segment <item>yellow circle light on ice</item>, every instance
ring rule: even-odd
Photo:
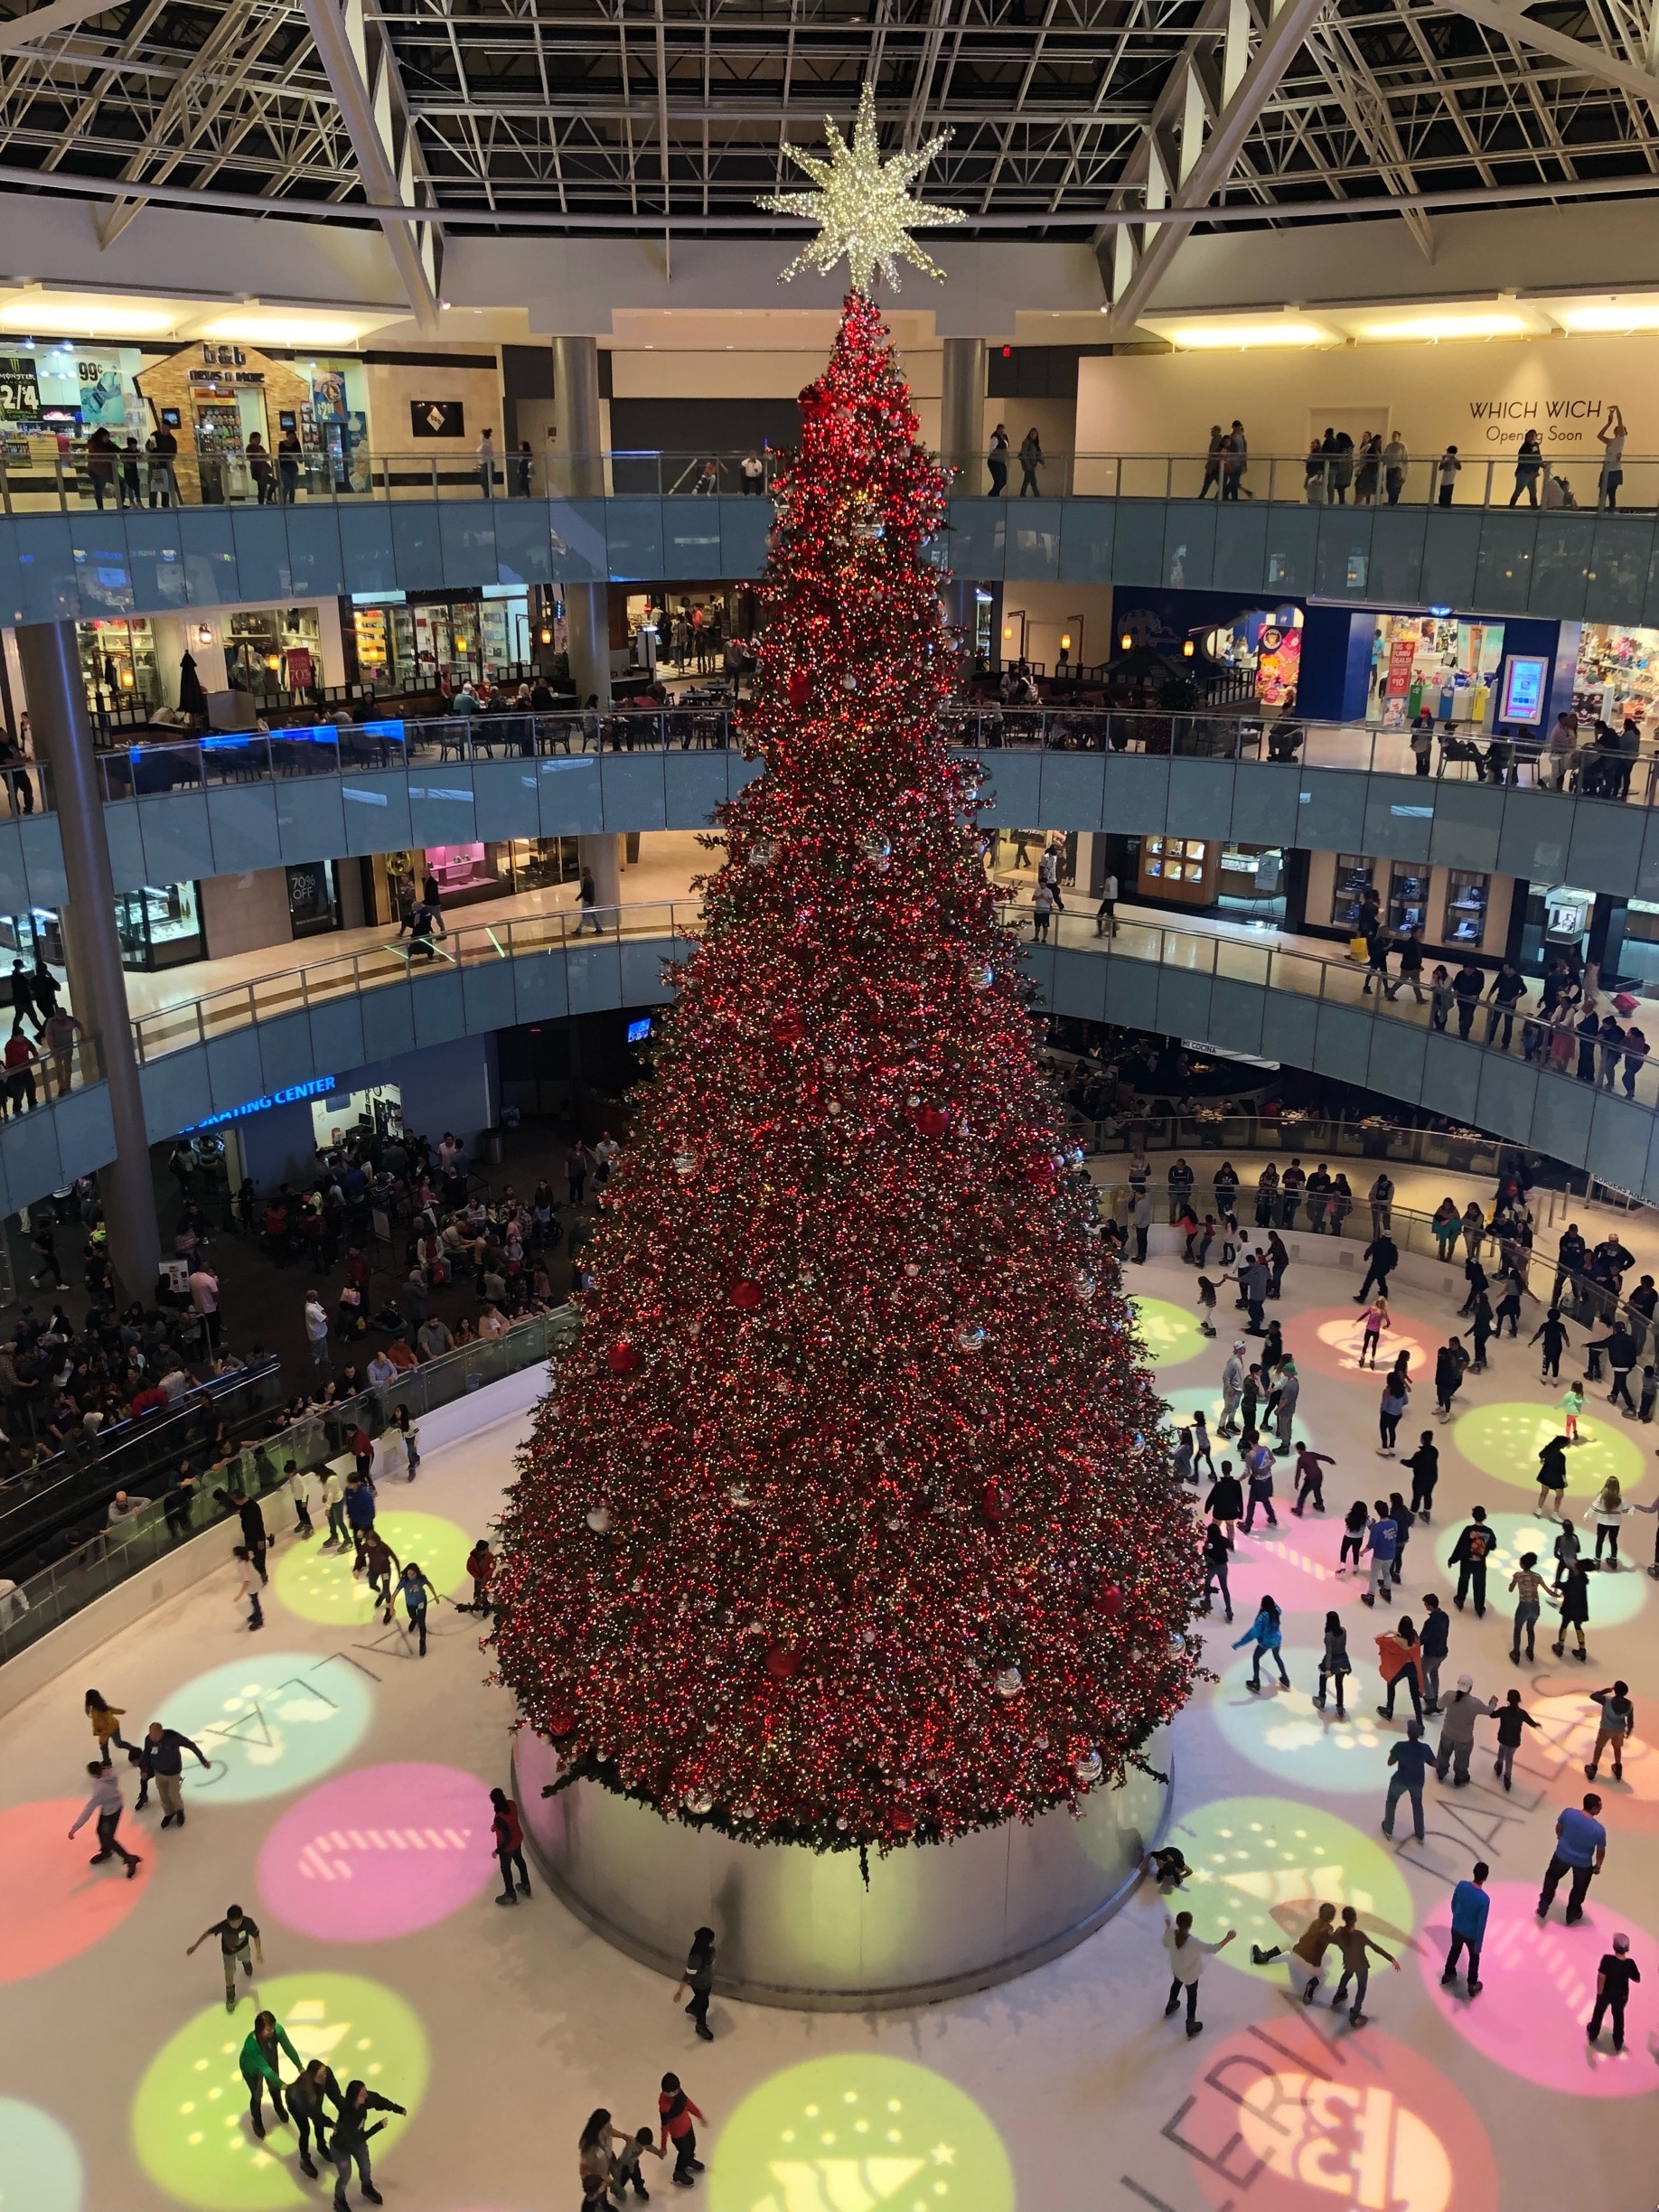
[[[426,2090],[428,2068],[427,2041],[418,2018],[403,1999],[380,1982],[347,1974],[323,1973],[258,1978],[232,2015],[219,2002],[201,2012],[168,2040],[145,2071],[135,2099],[131,2122],[134,2155],[153,2183],[174,2200],[204,2212],[281,2212],[314,2197],[298,2174],[295,2130],[275,2122],[266,2103],[264,2143],[254,2136],[238,2058],[259,2010],[272,2010],[304,2061],[323,2057],[334,2071],[342,2093],[352,2077],[415,2113]],[[393,2116],[370,2148],[374,2166],[397,2153],[408,2121]],[[295,2071],[284,2056],[278,2067],[286,2083]]]
[[[1452,1434],[1456,1448],[1481,1472],[1525,1491],[1537,1492],[1540,1451],[1553,1439],[1565,1434],[1565,1419],[1557,1401],[1506,1401],[1469,1410],[1454,1423]],[[1603,1397],[1590,1396],[1578,1420],[1581,1441],[1566,1449],[1568,1487],[1564,1499],[1569,1514],[1580,1514],[1609,1476],[1617,1477],[1627,1492],[1638,1485],[1645,1470],[1642,1451],[1623,1427],[1618,1411],[1608,1408]]]
[[[998,2134],[979,2107],[951,2082],[919,2065],[867,2054],[848,2054],[810,2061],[773,2076],[744,2100],[722,2131],[709,2161],[709,2212],[806,2212],[807,2207],[833,2207],[835,2212],[1015,2212],[1013,2172]]]
[[[1133,1297],[1130,1300],[1139,1335],[1150,1362],[1159,1367],[1182,1364],[1195,1357],[1210,1341],[1201,1334],[1195,1317],[1171,1301],[1155,1298]]]
[[[352,1578],[353,1552],[325,1552],[314,1542],[285,1544],[272,1571],[273,1588],[289,1611],[303,1618],[327,1624],[366,1624],[373,1618],[376,1604],[366,1576]],[[464,1567],[472,1539],[460,1525],[445,1518],[420,1512],[397,1509],[380,1512],[375,1525],[399,1563],[417,1562],[440,1594],[452,1595],[468,1583]]]
[[[1392,1853],[1351,1824],[1315,1807],[1279,1797],[1240,1797],[1206,1804],[1176,1823],[1167,1840],[1180,1849],[1195,1871],[1184,1888],[1165,1898],[1171,1915],[1185,1906],[1194,1911],[1195,1933],[1207,1941],[1235,1928],[1238,1938],[1219,1954],[1219,1962],[1244,1972],[1284,1974],[1282,1966],[1252,1967],[1250,1946],[1289,1948],[1326,1901],[1355,1907],[1362,1928],[1392,1952],[1409,1940],[1416,1919],[1411,1897]]]

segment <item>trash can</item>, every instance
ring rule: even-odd
[[[488,1129],[482,1132],[479,1140],[479,1156],[485,1162],[492,1165],[501,1165],[503,1158],[503,1132],[499,1129]]]

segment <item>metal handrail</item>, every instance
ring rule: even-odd
[[[1540,789],[1649,806],[1659,801],[1659,744],[1618,755],[1585,744],[1570,752],[1552,752],[1542,734],[1495,736],[1460,724],[1438,726],[1420,764],[1407,728],[1289,717],[1270,709],[1148,709],[1064,703],[1065,679],[1056,679],[1052,698],[1038,707],[956,706],[942,717],[950,742],[971,750],[1071,752],[1188,757]],[[127,744],[97,755],[101,787],[107,801],[319,774],[365,773],[436,758],[439,763],[587,756],[607,752],[728,752],[741,749],[741,708],[704,701],[648,708],[622,705],[601,712],[571,707],[546,714],[512,710],[447,717],[393,717]]]
[[[412,954],[409,941],[394,938],[375,948],[283,970],[135,1017],[132,1026],[137,1056],[143,1064],[239,1028],[399,982],[549,951],[591,951],[626,941],[689,943],[701,933],[701,908],[686,900],[589,909],[575,907],[458,927],[435,942],[431,960]],[[1207,932],[1139,918],[1120,905],[1113,935],[1084,914],[1054,916],[1048,944],[1283,991],[1426,1029],[1431,1026],[1434,1007],[1429,979],[1437,963],[1453,967],[1456,956],[1426,961],[1421,1005],[1391,975],[1397,996],[1365,989],[1369,971],[1351,960],[1267,942],[1251,935]],[[1659,1059],[1637,1065],[1628,1093],[1622,1055],[1615,1074],[1617,1096],[1631,1096],[1651,1111],[1659,1105]],[[1504,1056],[1514,1064],[1529,1033],[1549,1036],[1523,1002],[1509,1026],[1511,1044]],[[1025,886],[1008,886],[1008,926],[1020,933],[1035,925],[1032,909],[1016,902]],[[1488,1006],[1482,1001],[1471,1022],[1468,1040],[1486,1051],[1503,1054],[1501,1042],[1487,1042]],[[1461,1035],[1462,1020],[1454,1006],[1443,1024],[1448,1035]],[[1568,1075],[1579,1065],[1577,1036],[1568,1051]],[[1655,1007],[1655,1044],[1659,1045],[1659,1008]]]
[[[488,472],[477,450],[385,451],[363,446],[340,461],[321,454],[268,457],[269,470],[257,474],[245,455],[180,452],[172,457],[171,481],[155,455],[101,455],[94,470],[86,451],[0,464],[0,506],[5,513],[167,511],[167,505],[248,506],[434,500],[541,500],[560,504],[617,497],[765,496],[788,456],[759,447],[760,475],[744,475],[745,450],[608,449],[599,454],[494,451]],[[1605,508],[1610,492],[1600,450],[1564,446],[1535,455],[1458,454],[1448,501],[1442,501],[1444,454],[1417,454],[1400,461],[1290,454],[1212,455],[1204,446],[1161,451],[1059,451],[1045,454],[1030,471],[1011,453],[999,486],[986,451],[939,455],[957,497],[1257,500],[1283,504],[1474,507]],[[1659,506],[1659,457],[1626,454],[1613,496],[1639,510]]]

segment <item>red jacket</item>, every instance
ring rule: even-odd
[[[501,1852],[516,1851],[522,1846],[522,1832],[515,1802],[509,1798],[494,1814],[492,1824],[496,1851]]]

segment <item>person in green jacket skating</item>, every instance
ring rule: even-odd
[[[279,2055],[286,2052],[298,2074],[304,2066],[286,2031],[270,2010],[262,2010],[257,2015],[253,2029],[244,2042],[239,2059],[240,2071],[248,2088],[251,2122],[255,2135],[262,2140],[266,2133],[263,2117],[263,2099],[266,2089],[269,2089],[276,2121],[289,2124],[279,2069]]]

